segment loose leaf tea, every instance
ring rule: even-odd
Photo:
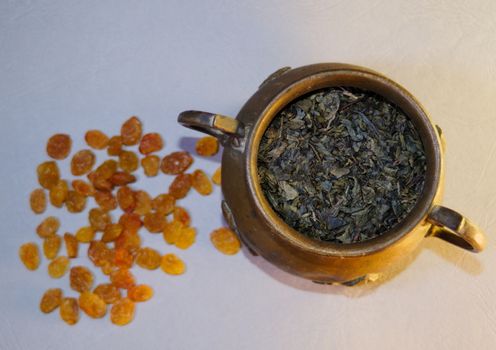
[[[377,237],[403,220],[415,204],[424,186],[426,165],[425,153],[419,136],[412,122],[400,109],[376,94],[349,88],[329,88],[300,98],[283,109],[273,120],[265,132],[260,144],[258,159],[258,173],[262,189],[271,206],[286,223],[301,233],[317,240],[339,243],[353,243]]]

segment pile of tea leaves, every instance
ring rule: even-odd
[[[425,154],[421,140],[412,122],[400,109],[376,94],[352,88],[339,88],[321,90],[302,97],[285,107],[273,120],[265,132],[260,144],[258,159],[258,175],[263,192],[276,213],[289,225],[301,233],[317,240],[348,244],[377,237],[403,220],[414,206],[424,186],[426,166]]]

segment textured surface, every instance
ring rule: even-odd
[[[248,4],[232,1],[189,2],[185,1],[106,1],[0,1],[0,157],[2,242],[0,252],[0,349],[128,349],[165,347],[172,349],[424,349],[494,349],[496,345],[496,258],[493,234],[496,228],[496,84],[496,1],[469,1],[252,1]],[[166,153],[186,148],[192,151],[198,134],[175,125],[177,113],[191,107],[233,116],[266,76],[284,65],[296,66],[323,61],[339,61],[367,66],[391,77],[415,94],[445,132],[448,147],[445,204],[467,215],[487,231],[490,240],[486,252],[476,256],[434,239],[426,240],[424,248],[405,271],[376,288],[346,288],[314,285],[283,273],[246,253],[230,257],[218,253],[210,244],[208,233],[221,224],[219,187],[209,198],[192,193],[180,204],[191,209],[193,224],[198,227],[197,243],[187,252],[163,245],[162,237],[146,235],[145,245],[156,245],[163,252],[177,253],[187,263],[187,273],[181,277],[139,270],[140,282],[154,286],[155,298],[137,308],[136,320],[126,328],[115,327],[107,318],[95,321],[85,316],[71,329],[60,320],[57,312],[45,316],[37,308],[45,289],[62,287],[66,296],[76,296],[68,287],[68,275],[53,281],[46,275],[46,259],[37,271],[27,271],[17,259],[17,249],[22,242],[38,240],[34,230],[41,219],[29,210],[29,193],[38,186],[34,165],[47,159],[44,150],[48,137],[61,131],[73,136],[73,150],[84,148],[84,132],[97,127],[109,135],[118,133],[121,122],[133,114],[140,116],[146,130],[163,133]],[[60,210],[49,208],[44,215],[61,215],[61,232],[73,231],[84,223],[87,215],[62,215]],[[138,174],[152,196],[164,191],[170,180],[162,175],[150,179]],[[210,174],[218,167],[218,157],[194,162]],[[62,177],[70,177],[67,158],[62,167]],[[102,283],[102,275],[96,275],[96,283]]]

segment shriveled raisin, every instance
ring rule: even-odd
[[[46,148],[47,153],[51,158],[59,160],[64,159],[69,155],[71,148],[72,141],[69,135],[65,134],[55,134],[49,138]]]
[[[150,286],[143,284],[141,285],[136,285],[128,289],[128,293],[127,294],[128,298],[135,302],[144,302],[152,298],[153,294],[153,290]]]
[[[54,259],[57,255],[60,249],[62,242],[62,238],[58,235],[54,234],[45,238],[43,242],[43,250],[44,254],[47,259]]]
[[[46,218],[37,226],[36,231],[39,237],[44,238],[46,238],[57,233],[58,230],[60,226],[60,222],[57,218],[53,216],[50,216]]]
[[[85,136],[85,140],[88,145],[93,148],[96,149],[100,150],[105,148],[108,144],[109,140],[108,136],[101,131],[99,130],[90,130],[86,132]]]
[[[71,213],[78,213],[83,211],[86,205],[86,197],[83,195],[75,191],[71,190],[72,191],[68,191],[65,203],[67,210]]]
[[[151,211],[152,209],[152,202],[151,198],[147,192],[139,190],[141,191],[135,191],[135,196],[136,204],[134,209],[134,213],[140,215],[145,215]]]
[[[44,188],[49,190],[49,189],[57,184],[60,179],[60,174],[59,169],[55,161],[49,161],[39,164],[37,168],[37,173],[39,184]]]
[[[67,256],[70,258],[76,258],[78,254],[79,243],[75,236],[69,233],[65,233],[63,238],[65,243]]]
[[[129,187],[125,186],[119,188],[117,192],[117,200],[120,208],[125,212],[132,212],[136,206],[136,202],[134,193]]]
[[[153,199],[152,204],[152,208],[158,213],[167,215],[171,213],[174,209],[175,203],[175,199],[172,195],[168,194],[161,194],[159,195]]]
[[[35,214],[39,214],[43,213],[46,209],[47,200],[46,199],[46,195],[44,190],[40,188],[33,190],[30,195],[30,206],[32,210]]]
[[[156,155],[147,155],[146,157],[142,158],[141,162],[145,175],[149,177],[153,177],[157,175],[160,168],[160,159],[161,158]]]
[[[135,254],[139,249],[141,245],[141,239],[138,233],[125,230],[124,230],[118,238],[116,239],[115,244],[115,248],[117,249],[122,248],[128,250],[131,254]]]
[[[131,322],[134,318],[135,306],[134,302],[127,298],[122,298],[113,304],[110,313],[111,323],[121,326],[125,325]]]
[[[107,179],[100,175],[95,171],[91,172],[87,175],[87,176],[92,185],[96,190],[105,191],[110,191],[112,190],[114,186],[110,180],[110,179],[111,178]]]
[[[150,212],[144,216],[143,223],[143,224],[147,230],[151,233],[158,233],[162,231],[166,222],[166,219],[164,214],[155,212]]]
[[[169,187],[169,193],[177,199],[181,199],[185,197],[188,193],[192,185],[192,181],[191,176],[190,174],[178,174],[172,182]]]
[[[109,181],[115,186],[124,186],[128,184],[136,182],[136,177],[133,175],[123,171],[117,171],[110,177]]]
[[[122,151],[119,156],[119,167],[126,172],[131,172],[136,171],[139,165],[139,161],[138,157],[134,152],[130,151]]]
[[[102,209],[106,211],[110,211],[116,209],[117,207],[117,201],[113,194],[109,191],[103,191],[97,190],[95,193],[94,197],[96,202],[100,207]]]
[[[163,148],[163,141],[161,136],[157,133],[148,133],[142,136],[144,137],[142,138],[139,146],[139,150],[142,154],[146,155],[154,152],[159,151]]]
[[[95,235],[95,231],[93,227],[90,226],[86,226],[81,228],[76,232],[75,236],[78,241],[79,242],[84,243],[88,243],[92,241]]]
[[[107,153],[109,156],[117,156],[121,153],[122,149],[122,140],[121,136],[112,136],[109,140],[108,142]]]
[[[123,227],[124,229],[130,232],[135,233],[142,227],[142,223],[141,219],[139,215],[135,213],[125,213],[119,218],[119,222]]]
[[[93,318],[99,318],[103,317],[106,313],[107,307],[106,303],[96,294],[89,291],[85,291],[80,294],[79,299],[79,305],[82,311],[83,311],[89,316]]]
[[[80,194],[87,197],[89,196],[93,196],[95,192],[95,188],[94,188],[93,184],[87,182],[82,180],[77,179],[72,181],[72,186],[74,190],[75,191]]]
[[[63,293],[61,289],[59,288],[54,288],[52,289],[48,289],[43,295],[40,301],[40,306],[39,304],[40,310],[44,313],[49,313],[55,310],[60,305],[62,301]]]
[[[66,181],[64,180],[59,180],[57,184],[53,186],[52,187],[49,191],[49,195],[50,203],[55,207],[61,208],[66,200],[69,192],[68,185]]]
[[[195,148],[198,155],[207,157],[215,155],[218,152],[219,148],[219,144],[217,138],[210,136],[205,136],[197,141]]]
[[[63,298],[61,303],[60,304],[60,315],[61,319],[65,321],[68,325],[73,325],[77,323],[79,319],[79,308],[77,300],[74,298]]]
[[[101,284],[96,287],[93,292],[94,293],[100,297],[106,304],[112,304],[119,300],[121,298],[121,294],[119,289],[114,285],[110,283],[105,283],[107,284]]]
[[[95,157],[94,153],[90,150],[82,150],[73,155],[71,162],[71,171],[72,175],[76,176],[80,176],[90,172],[93,167],[95,163]]]
[[[105,227],[104,232],[101,239],[104,242],[111,242],[116,240],[122,232],[123,231],[123,227],[121,224],[117,223],[115,224],[110,224]]]
[[[167,222],[164,226],[163,233],[163,237],[165,241],[169,244],[175,244],[179,238],[183,229],[185,226],[182,222],[174,220],[170,222]]]
[[[170,253],[172,254],[167,254],[162,257],[161,265],[161,269],[166,273],[172,275],[180,275],[184,273],[186,268],[186,267],[183,261],[178,257],[174,254]]]
[[[115,160],[111,159],[105,161],[96,168],[94,173],[95,179],[107,180],[111,178],[113,174],[117,171],[118,164]]]
[[[94,278],[93,275],[89,269],[83,266],[76,266],[71,268],[70,273],[70,287],[74,290],[81,293],[85,291],[91,290],[93,283]]]
[[[99,267],[103,266],[105,262],[109,262],[113,261],[113,253],[111,249],[109,249],[105,243],[100,241],[92,241],[89,246],[87,251],[88,257],[93,263],[95,266]]]
[[[160,267],[161,261],[161,257],[160,253],[156,250],[151,248],[146,247],[139,249],[135,260],[137,265],[143,268],[150,270],[154,270]]]
[[[183,223],[185,226],[189,226],[191,222],[191,219],[189,214],[186,210],[186,209],[182,207],[177,206],[174,208],[173,215],[173,220],[176,221]]]
[[[212,193],[213,189],[212,185],[208,177],[203,171],[198,169],[193,172],[191,176],[192,187],[200,194],[206,196],[204,195],[208,195]]]
[[[175,246],[181,249],[187,249],[195,242],[196,236],[196,231],[194,228],[188,227],[183,227],[180,232],[180,233],[175,242]]]
[[[221,185],[221,167],[220,167],[216,169],[216,170],[212,176],[212,182],[217,185]]]
[[[111,218],[107,211],[104,210],[100,208],[94,208],[89,211],[88,216],[88,220],[92,228],[96,231],[103,231],[107,225],[111,223]]]
[[[64,256],[59,256],[51,261],[48,266],[48,273],[50,277],[55,278],[60,278],[64,276],[69,268],[70,262],[68,258]]]
[[[119,288],[128,289],[134,285],[135,285],[135,279],[132,273],[126,268],[121,268],[121,269],[114,271],[110,276],[111,281],[115,286]]]
[[[18,254],[19,254],[20,259],[25,266],[29,270],[36,270],[40,263],[39,249],[36,243],[30,242],[31,243],[26,243],[20,246]]]
[[[237,253],[240,249],[240,242],[236,234],[231,230],[225,227],[223,227],[213,231],[210,235],[210,239],[215,248],[222,253],[228,255],[233,255]]]
[[[116,248],[114,254],[114,265],[119,268],[127,268],[127,269],[131,268],[134,263],[134,257],[127,249],[121,248]]]
[[[185,151],[177,151],[179,152],[174,152],[166,156],[162,159],[161,166],[161,170],[166,174],[174,175],[181,174],[189,168],[193,161],[193,159],[189,153]]]
[[[122,143],[127,146],[134,145],[138,144],[140,140],[142,133],[142,125],[139,119],[135,115],[123,123],[121,129],[121,133]]]

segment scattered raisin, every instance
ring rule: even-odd
[[[49,195],[50,203],[55,207],[61,208],[66,200],[69,191],[67,182],[64,180],[59,180],[57,184],[51,187],[49,191]]]
[[[130,288],[127,293],[128,298],[135,302],[144,302],[152,298],[153,294],[153,290],[150,286],[142,284],[143,285],[136,285]]]
[[[88,243],[92,241],[95,235],[95,231],[93,227],[90,226],[86,226],[81,228],[76,232],[75,236],[78,241],[79,242],[84,243]]]
[[[87,197],[89,196],[93,196],[95,193],[95,189],[93,185],[92,184],[82,180],[78,179],[72,181],[72,186],[75,191],[80,194]]]
[[[175,244],[179,238],[184,227],[183,223],[179,221],[173,220],[174,221],[168,222],[164,225],[163,234],[164,240],[169,244]]]
[[[162,160],[161,165],[161,169],[165,174],[176,175],[182,173],[188,169],[192,163],[193,159],[189,153],[185,151],[177,151],[179,152],[174,152],[166,156]]]
[[[207,157],[215,155],[218,152],[219,148],[219,144],[217,138],[210,136],[205,136],[197,141],[195,148],[198,155]]]
[[[60,179],[60,174],[59,169],[55,161],[49,161],[39,164],[37,168],[37,173],[39,184],[44,188],[49,190],[49,189],[57,184]]]
[[[44,238],[46,238],[57,233],[58,230],[60,226],[60,222],[57,218],[53,216],[50,216],[46,218],[37,226],[36,231],[39,237]]]
[[[70,264],[70,260],[66,257],[64,256],[59,256],[51,261],[48,266],[48,273],[50,277],[58,279],[59,278],[63,277],[66,273],[68,269]]]
[[[71,213],[78,213],[83,211],[86,205],[86,197],[83,195],[75,191],[71,190],[72,191],[68,191],[67,196],[65,203],[67,210]]]
[[[114,285],[110,283],[105,283],[107,284],[101,284],[96,287],[93,292],[94,293],[100,297],[106,304],[112,304],[119,300],[121,298],[121,294],[119,289]]]
[[[132,172],[138,169],[139,164],[139,160],[137,155],[134,152],[130,151],[122,151],[119,156],[119,167],[123,170],[127,172]]]
[[[133,175],[123,171],[117,171],[110,177],[109,181],[115,186],[124,186],[128,184],[136,182],[136,177]]]
[[[90,150],[81,150],[76,153],[72,158],[71,163],[71,171],[72,175],[77,176],[83,175],[91,171],[95,163],[95,157],[94,153]]]
[[[89,269],[83,266],[76,266],[71,268],[70,273],[70,287],[74,290],[81,293],[87,291],[91,290],[93,283],[94,278],[93,275]]]
[[[120,249],[120,248],[128,250],[131,254],[135,254],[139,249],[141,245],[141,239],[138,233],[125,230],[121,234],[115,241],[115,247],[116,249]]]
[[[123,227],[121,224],[117,223],[115,224],[109,224],[105,227],[104,232],[101,239],[104,242],[108,242],[115,241],[123,231]]]
[[[69,135],[65,134],[55,134],[49,138],[46,148],[47,153],[51,158],[59,160],[64,159],[69,155],[71,148],[72,141]]]
[[[43,250],[44,254],[47,259],[54,259],[57,255],[60,249],[62,242],[62,238],[58,235],[54,234],[45,238],[43,242]]]
[[[171,213],[174,209],[175,203],[175,199],[172,195],[168,194],[161,194],[159,195],[153,199],[152,204],[152,208],[158,213],[164,214],[167,215]]]
[[[156,155],[147,155],[146,157],[142,158],[141,163],[142,166],[144,170],[145,175],[149,177],[153,177],[157,175],[160,168],[160,159],[161,158]]]
[[[112,136],[109,140],[107,150],[107,154],[110,156],[118,156],[122,151],[122,138],[119,136]]]
[[[95,266],[99,267],[103,266],[105,262],[111,262],[113,259],[113,254],[111,250],[107,246],[104,242],[100,241],[92,241],[89,246],[87,251],[88,257],[93,263]]]
[[[109,214],[104,210],[100,208],[94,208],[89,211],[88,216],[88,220],[92,228],[96,231],[103,231],[107,225],[111,223],[111,218]]]
[[[73,325],[77,323],[79,319],[79,309],[77,300],[74,298],[63,298],[60,304],[60,313],[61,319],[65,321],[68,325]]]
[[[105,302],[96,294],[89,291],[85,291],[80,294],[79,299],[79,305],[81,309],[89,316],[93,318],[102,318],[106,313],[107,307]]]
[[[19,255],[20,259],[28,270],[36,270],[40,263],[40,259],[38,246],[34,243],[30,242],[31,243],[26,243],[20,246],[19,251]]]
[[[124,229],[130,232],[135,233],[142,227],[142,222],[139,215],[138,215],[134,213],[124,213],[119,219],[119,223],[122,225]]]
[[[122,143],[127,146],[134,145],[138,144],[140,140],[142,133],[142,125],[139,119],[135,116],[130,118],[125,122],[124,122],[121,128],[121,133]]]
[[[151,198],[147,192],[143,191],[136,191],[135,194],[135,198],[136,204],[134,209],[134,213],[140,215],[145,215],[151,211],[152,209],[152,202]]]
[[[203,171],[198,169],[193,172],[191,176],[192,187],[201,195],[208,195],[212,193],[213,189],[212,185],[208,177]]]
[[[120,208],[125,212],[132,212],[136,206],[136,202],[134,193],[129,187],[125,186],[119,188],[117,192],[117,201]]]
[[[227,228],[223,227],[213,231],[210,235],[210,239],[215,248],[222,253],[228,255],[233,255],[237,253],[240,249],[240,242],[236,234],[231,230]]]
[[[163,148],[163,141],[161,136],[157,133],[148,133],[144,135],[143,136],[139,146],[139,150],[142,154],[146,155],[154,152],[159,151]]]
[[[172,182],[169,187],[169,193],[177,199],[181,199],[185,197],[189,191],[192,185],[192,181],[191,176],[190,174],[178,174]]]
[[[102,209],[106,211],[110,211],[116,209],[117,207],[117,201],[113,194],[109,191],[103,191],[97,190],[95,193],[94,197],[96,202],[100,207]]]
[[[190,247],[195,241],[196,237],[196,231],[194,228],[188,227],[183,227],[180,232],[180,234],[177,238],[175,242],[175,246],[181,249],[186,249]]]
[[[143,223],[143,224],[147,230],[151,233],[158,233],[162,231],[166,223],[166,219],[164,214],[156,212],[150,212],[144,216]]]
[[[121,268],[121,269],[114,271],[110,276],[111,281],[116,287],[124,289],[128,289],[134,285],[135,285],[135,279],[133,275],[129,270],[125,268]]]
[[[146,247],[139,250],[136,257],[136,264],[141,267],[150,270],[154,270],[160,267],[162,257],[161,257],[160,253],[156,250],[151,248]]]
[[[46,209],[47,200],[46,199],[46,195],[44,190],[40,188],[33,190],[30,195],[30,206],[32,210],[35,214],[39,214],[43,213]]]
[[[180,222],[186,226],[189,226],[191,222],[191,219],[189,213],[182,207],[176,206],[173,211],[173,221],[177,221]]]
[[[79,243],[75,236],[69,233],[65,233],[63,238],[65,243],[66,249],[67,257],[72,258],[76,258],[78,254]]]
[[[90,130],[86,132],[85,136],[85,140],[88,145],[93,148],[96,149],[100,150],[106,148],[108,144],[109,140],[108,136],[106,135],[102,132],[98,130]]]
[[[180,275],[184,273],[186,268],[186,267],[183,261],[178,257],[174,254],[167,254],[162,257],[161,265],[161,269],[166,273],[172,275]]]
[[[55,310],[61,303],[63,294],[61,289],[59,288],[55,288],[51,289],[48,289],[43,295],[40,301],[40,306],[39,304],[40,310],[44,313],[49,313]]]
[[[125,325],[129,323],[133,320],[134,316],[135,307],[134,302],[127,298],[122,298],[114,303],[111,309],[110,313],[111,323],[121,326]]]
[[[128,269],[131,268],[134,263],[134,257],[127,249],[121,248],[116,248],[114,254],[114,265],[119,268],[124,268]]]
[[[212,176],[212,182],[217,185],[221,185],[221,167],[220,167],[216,169],[216,170]]]

